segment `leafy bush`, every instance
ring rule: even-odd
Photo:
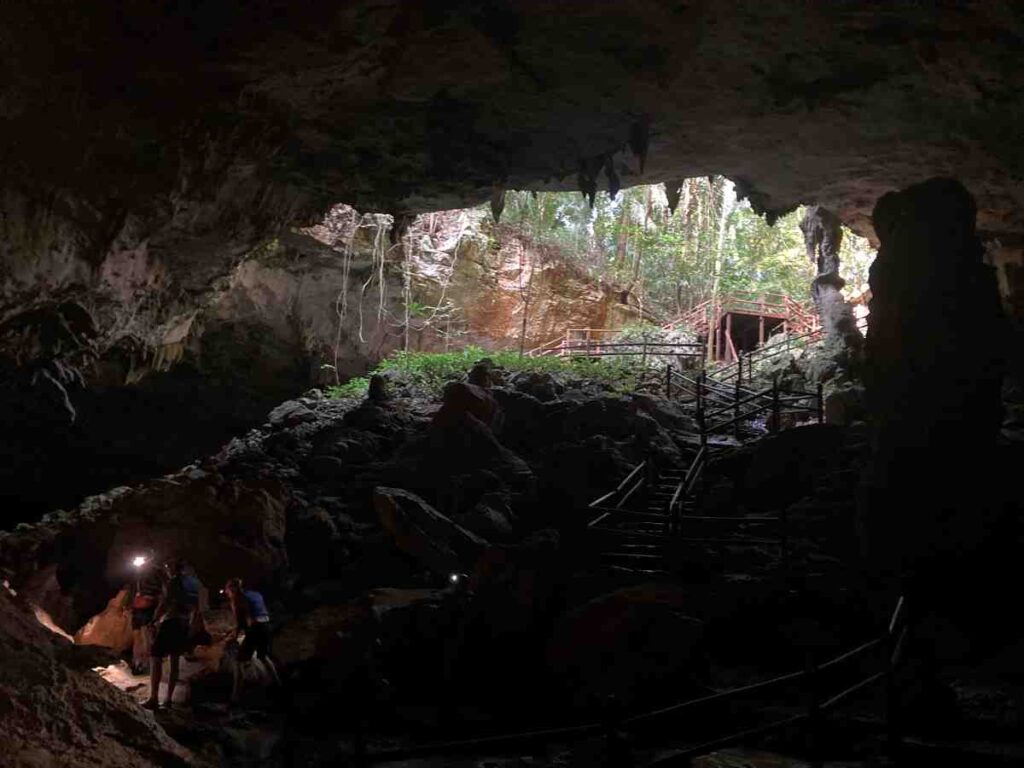
[[[326,391],[327,396],[334,399],[347,398],[360,398],[365,396],[367,392],[369,384],[369,379],[362,377],[355,377],[341,385],[336,385],[328,387]]]
[[[545,357],[520,357],[517,351],[489,351],[470,345],[462,350],[439,353],[397,351],[378,365],[374,373],[387,373],[431,394],[438,396],[448,382],[462,378],[475,363],[485,358],[490,359],[496,366],[510,372],[534,372],[555,374],[577,379],[587,379],[604,382],[617,389],[630,390],[634,388],[640,368],[638,360],[629,358]],[[342,385],[328,388],[327,395],[333,398],[364,397],[368,386],[368,379],[358,377]]]

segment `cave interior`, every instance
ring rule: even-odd
[[[493,764],[767,765],[789,758],[849,765],[1011,765],[1024,757],[1024,644],[1003,591],[1023,561],[1019,472],[1024,421],[1024,165],[1020,129],[1024,121],[1024,9],[1009,0],[967,3],[551,3],[534,0],[86,4],[6,2],[0,10],[0,424],[0,639],[1,763],[15,765],[314,765],[429,758],[447,766],[464,753]],[[394,377],[354,401],[324,396],[327,385],[367,373],[404,341],[387,323],[404,296],[402,245],[417,215],[489,203],[498,219],[506,190],[603,192],[712,174],[723,175],[768,223],[799,206],[819,206],[876,247],[866,334],[842,326],[851,313],[840,298],[824,313],[826,365],[772,371],[774,384],[798,373],[828,389],[817,419],[790,418],[707,435],[705,418],[723,402],[620,391],[540,373],[508,375],[479,366],[432,398]],[[179,707],[143,711],[147,677],[131,674],[132,629],[123,591],[140,551],[185,557],[205,585],[200,602],[209,640],[185,656]],[[235,619],[219,586],[236,576],[266,596],[282,686],[274,688],[225,636]],[[341,245],[311,235],[338,203],[390,217],[388,227],[350,226]],[[804,687],[742,699],[724,693],[796,670]],[[733,314],[730,330],[738,351],[754,351],[762,332],[757,317]],[[673,719],[674,710],[720,695],[722,706]],[[241,709],[226,706],[236,671],[247,689]],[[498,281],[477,287],[483,302],[499,294]]]

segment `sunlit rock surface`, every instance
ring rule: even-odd
[[[89,660],[78,656],[70,642],[44,628],[29,609],[4,588],[0,588],[0,701],[0,763],[6,766],[49,766],[88,767],[183,766],[195,764],[189,752],[170,738],[148,713],[89,668]]]

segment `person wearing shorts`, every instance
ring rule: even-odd
[[[238,703],[242,677],[242,665],[250,663],[255,658],[276,685],[280,686],[280,679],[271,657],[270,618],[262,594],[254,590],[244,589],[241,579],[232,578],[225,585],[224,592],[228,597],[236,623],[236,629],[229,633],[229,637],[237,638],[240,633],[245,633],[240,646],[234,673],[234,680],[231,701]]]
[[[170,657],[170,666],[165,706],[170,706],[178,680],[180,657],[189,650],[190,631],[194,613],[198,610],[200,586],[198,580],[189,573],[185,561],[178,559],[167,567],[169,574],[160,603],[155,612],[158,624],[151,650],[150,697],[144,706],[156,710],[163,669],[163,659]]]

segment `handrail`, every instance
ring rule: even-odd
[[[644,461],[633,468],[619,484],[616,488],[588,504],[588,508],[600,506],[603,502],[624,490],[629,483],[641,472],[646,468],[648,462]]]
[[[692,487],[703,468],[703,463],[706,461],[708,448],[706,443],[699,448],[685,475],[677,486],[670,501],[669,508],[670,511],[675,509],[683,494],[689,493]]]
[[[734,402],[727,407],[716,410],[705,414],[705,419],[711,418],[732,410],[737,406],[742,405],[770,394],[774,391],[770,387],[769,389],[758,392]]]
[[[645,726],[671,715],[709,703],[736,698],[744,694],[779,687],[789,683],[817,677],[822,671],[861,655],[894,636],[902,614],[904,600],[902,596],[884,633],[811,669],[792,672],[754,683],[688,700],[631,716],[618,721],[616,727]],[[443,742],[438,742],[385,750],[359,755],[368,763],[391,762],[418,757],[507,746],[519,747],[531,743],[545,743],[559,739],[584,737],[607,729],[608,724],[587,723],[578,725]],[[648,764],[647,768],[687,764],[690,759],[710,751],[801,722],[813,720],[814,704],[809,711],[714,739],[658,759]],[[818,712],[832,708],[854,693],[891,674],[893,665],[887,661],[886,670],[872,674],[832,696],[816,707]]]
[[[703,345],[699,343],[683,342],[656,342],[644,341],[622,342],[585,342],[575,341],[565,345],[564,349],[597,349],[627,347],[638,347],[645,346],[649,348],[654,347],[672,347],[701,348]]]

